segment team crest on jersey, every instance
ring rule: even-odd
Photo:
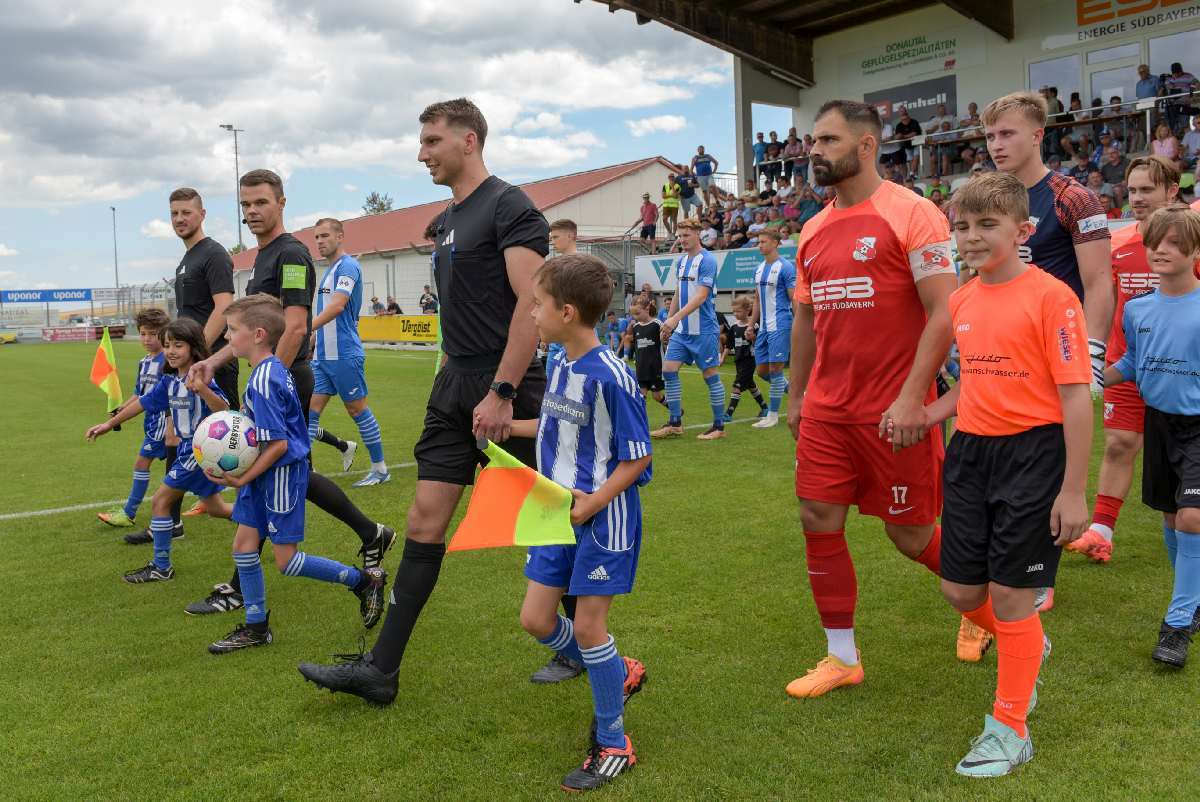
[[[1103,416],[1105,420],[1110,420],[1113,416],[1115,407],[1114,403],[1105,402]]]
[[[853,259],[864,262],[873,259],[876,254],[876,244],[877,238],[873,236],[866,236],[857,238],[852,255]]]

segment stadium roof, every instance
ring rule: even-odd
[[[444,209],[450,201],[443,200],[343,221],[348,251],[354,255],[400,251],[433,244],[423,236],[429,221]],[[656,156],[520,185],[539,210],[546,210],[656,163],[674,171],[677,165],[660,156]],[[235,270],[246,270],[252,267],[257,250],[256,246],[234,256]],[[315,255],[317,251],[312,227],[292,232]]]
[[[609,7],[609,11],[626,10],[635,12],[639,25],[657,21],[740,57],[780,79],[804,87],[813,86],[813,40],[817,37],[936,4],[936,0],[596,0]],[[1013,0],[943,0],[943,4],[1010,40],[1014,37]]]

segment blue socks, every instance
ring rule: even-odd
[[[362,442],[366,445],[373,465],[385,462],[379,424],[369,407],[353,418],[358,428]]]
[[[677,425],[681,422],[682,414],[682,390],[679,375],[677,371],[663,373],[665,390],[671,425]]]
[[[772,413],[778,413],[785,392],[786,382],[782,371],[778,371],[769,374],[769,411]]]
[[[327,582],[341,584],[353,590],[360,582],[363,574],[357,568],[344,565],[339,562],[315,555],[309,555],[301,551],[297,551],[285,567],[283,573],[287,576],[300,576]]]
[[[150,524],[150,530],[153,540],[153,562],[156,567],[165,570],[171,566],[170,558],[173,522],[170,516],[152,518]]]
[[[142,502],[147,491],[150,480],[150,474],[149,470],[142,471],[134,470],[132,474],[133,480],[131,490],[124,511],[129,518],[134,518],[138,508]]]
[[[1176,530],[1172,528],[1164,521],[1163,526],[1164,541],[1167,551],[1169,560],[1173,568],[1176,562],[1177,550],[1177,539]]]
[[[610,634],[607,642],[597,647],[581,651],[583,661],[587,668],[593,695],[596,724],[596,737],[599,744],[608,747],[625,747],[625,737],[623,724],[625,665],[615,647],[614,640]]]
[[[576,662],[582,662],[583,660],[579,647],[574,637],[573,622],[569,619],[559,614],[557,625],[553,633],[545,639],[538,639],[540,643],[563,656]]]
[[[321,413],[311,408],[308,412],[308,432],[310,439],[310,443],[314,443],[319,439],[320,433],[320,427],[319,422]]]
[[[1200,534],[1174,530],[1177,537],[1177,551],[1175,561],[1175,574],[1174,591],[1165,620],[1168,625],[1177,628],[1185,628],[1191,625],[1197,606],[1200,602]]]
[[[725,391],[719,374],[715,373],[710,376],[706,377],[705,381],[708,386],[710,402],[714,417],[714,427],[720,429],[724,427]]]
[[[259,555],[256,550],[249,552],[234,552],[233,556],[238,574],[245,607],[247,624],[263,624],[267,619],[267,611],[265,601],[265,581]]]

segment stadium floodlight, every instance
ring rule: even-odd
[[[238,134],[245,131],[243,129],[237,128],[232,124],[220,124],[219,127],[233,134],[234,150],[235,182],[235,191],[234,195],[235,207],[235,216],[234,221],[237,229],[239,250],[244,249],[241,221],[242,217],[240,209],[239,188],[240,171],[239,166]]]

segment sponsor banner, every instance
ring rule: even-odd
[[[103,335],[104,327],[86,326],[76,326],[74,327],[48,327],[42,328],[42,340],[48,342],[62,342],[95,341],[100,340]],[[108,326],[110,336],[114,339],[124,338],[126,330],[126,326]]]
[[[840,71],[842,75],[891,79],[917,76],[982,65],[985,57],[985,41],[982,25],[934,31],[913,31],[911,35],[896,39],[881,46],[848,54],[840,58]]]
[[[0,303],[13,303],[34,302],[39,303],[87,301],[93,301],[93,289],[62,289],[34,290],[8,290],[0,291]]]
[[[717,291],[750,290],[754,285],[753,279],[755,270],[763,259],[756,247],[735,250],[713,251],[718,263],[716,287]],[[677,285],[674,266],[681,254],[670,254],[658,256],[641,256],[635,260],[635,287],[639,288],[648,283],[654,292],[673,291]],[[789,260],[795,260],[796,245],[790,240],[780,245],[780,255]]]
[[[92,288],[92,300],[98,303],[115,303],[120,299],[121,291],[114,288]],[[147,297],[154,294],[142,291]]]
[[[898,116],[897,111],[900,106],[906,106],[911,117],[924,125],[934,115],[939,104],[945,104],[948,114],[952,116],[957,116],[957,78],[953,75],[949,75],[864,94],[864,102],[876,107],[885,122],[894,121]]]
[[[1200,23],[1200,4],[1194,0],[1075,0],[1073,26],[1068,22],[1067,29],[1042,38],[1042,48],[1048,50],[1135,33],[1152,33],[1156,28],[1181,23]]]
[[[439,317],[435,315],[417,315],[413,316],[364,316],[359,319],[359,335],[363,341],[377,341],[400,342],[404,341],[436,343],[439,339]]]

